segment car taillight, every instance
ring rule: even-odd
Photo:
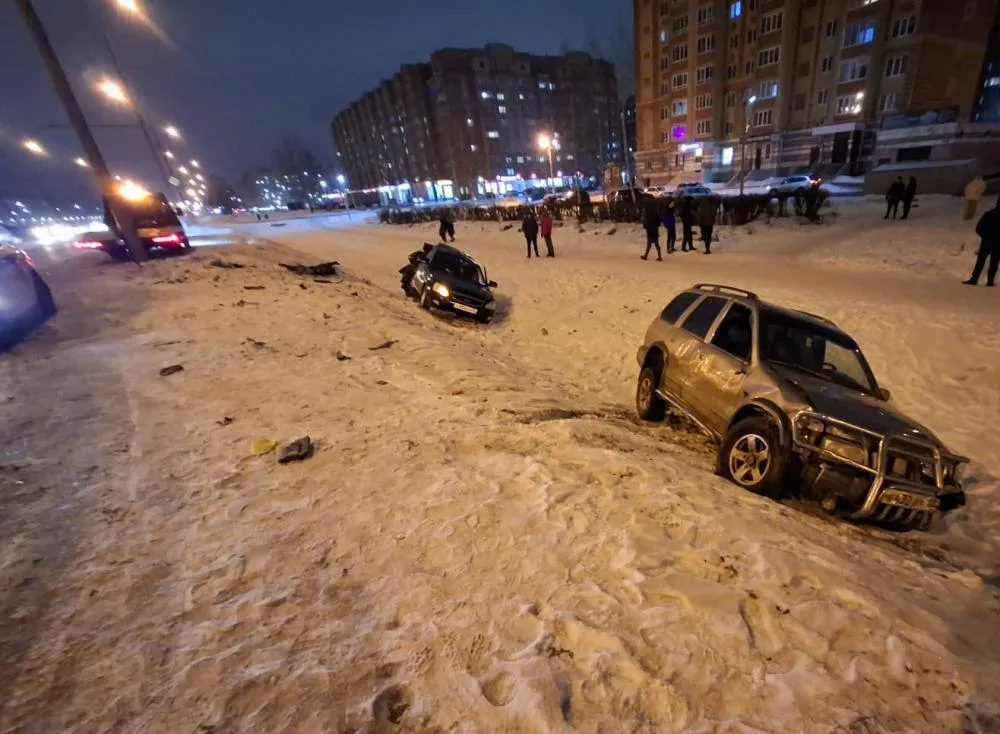
[[[152,242],[155,244],[166,244],[170,243],[175,244],[180,244],[180,237],[176,234],[171,234],[169,235],[157,236],[152,238]]]
[[[74,247],[78,249],[99,249],[102,247],[102,243],[98,241],[86,240],[82,240],[74,243]]]

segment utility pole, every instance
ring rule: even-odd
[[[60,100],[83,149],[88,162],[96,177],[100,192],[105,198],[133,259],[137,263],[145,258],[146,254],[135,227],[134,216],[126,207],[120,205],[115,194],[113,179],[60,62],[44,28],[30,0],[15,0],[16,5],[41,55],[56,93]]]

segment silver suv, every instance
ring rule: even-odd
[[[769,194],[773,197],[781,194],[801,196],[805,194],[809,189],[818,187],[822,180],[810,174],[800,174],[787,177],[782,180],[775,186],[770,189]]]
[[[857,342],[828,319],[764,302],[751,292],[722,285],[698,284],[676,296],[650,326],[637,355],[640,371],[636,395],[637,411],[643,420],[662,420],[668,407],[687,416],[718,444],[717,472],[746,489],[777,499],[795,490],[805,499],[818,501],[826,511],[857,519],[865,518],[926,530],[936,515],[966,503],[959,479],[959,467],[966,459],[949,451],[929,430],[901,413],[890,402],[889,391],[879,386]]]

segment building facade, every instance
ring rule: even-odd
[[[700,177],[717,182],[735,179],[743,169],[753,178],[814,169],[824,175],[858,174],[888,160],[926,160],[934,157],[924,144],[908,145],[906,132],[881,137],[892,142],[888,147],[880,144],[880,132],[971,121],[990,26],[996,12],[996,0],[635,0],[638,140],[638,180],[662,185],[680,177]],[[924,129],[918,137],[935,137]]]
[[[508,46],[494,43],[482,49],[444,49],[433,53],[429,63],[407,66],[337,115],[331,130],[352,188],[379,188],[393,200],[452,198],[459,195],[504,194],[534,185],[561,184],[576,176],[600,176],[606,164],[621,161],[621,131],[616,82],[612,63],[579,52],[550,57],[521,53]],[[538,146],[541,135],[551,140],[552,166],[549,170],[549,151]]]
[[[978,122],[1000,123],[1000,2],[996,9],[980,80],[978,94],[973,115],[973,119]]]

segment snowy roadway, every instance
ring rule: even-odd
[[[877,201],[836,202],[837,220],[816,228],[783,220],[736,233],[723,227],[716,255],[672,254],[662,263],[639,261],[641,236],[631,227],[556,230],[557,260],[527,261],[519,235],[496,224],[458,225],[458,245],[477,255],[500,284],[498,322],[486,328],[429,315],[401,297],[396,271],[436,226],[386,227],[337,216],[272,223],[231,223],[197,232],[231,244],[132,270],[90,254],[48,268],[62,312],[54,324],[0,363],[0,404],[4,411],[0,512],[0,613],[0,731],[394,731],[987,732],[1000,728],[1000,434],[999,294],[959,285],[971,266],[976,241],[955,200],[926,197],[908,222],[883,222]],[[727,283],[832,318],[854,335],[898,404],[970,459],[967,505],[928,533],[893,534],[831,521],[810,511],[753,497],[711,474],[712,450],[700,436],[677,427],[643,425],[634,418],[635,351],[649,322],[675,292],[699,281]],[[287,442],[308,433],[319,446],[312,460],[284,466],[249,449],[255,437]],[[276,263],[339,259],[347,274],[329,284],[300,279]],[[166,378],[157,371],[175,362],[185,369]],[[245,269],[211,267],[220,257]]]

